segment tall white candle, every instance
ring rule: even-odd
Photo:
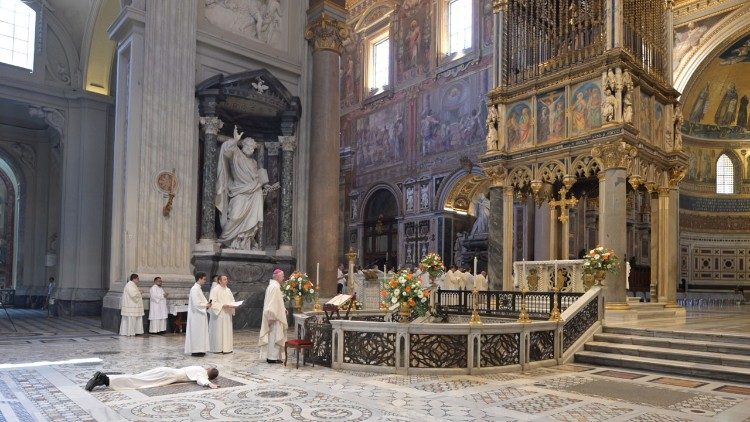
[[[316,282],[319,283],[319,272],[320,266],[319,261],[316,265]]]
[[[474,274],[473,274],[476,278],[477,272],[477,267],[478,259],[475,255],[474,260]]]

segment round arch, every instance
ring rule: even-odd
[[[363,224],[362,250],[363,262],[367,268],[374,265],[379,268],[385,265],[395,268],[398,263],[399,243],[399,220],[401,215],[398,200],[399,196],[394,194],[393,190],[381,184],[379,188],[371,189],[363,201],[361,217]]]
[[[6,197],[6,201],[12,201],[11,208],[0,212],[4,221],[0,221],[0,226],[10,221],[12,226],[12,233],[0,233],[3,242],[0,242],[0,255],[7,254],[5,258],[11,260],[6,269],[0,268],[0,273],[11,273],[9,284],[12,288],[16,287],[17,280],[22,277],[22,266],[24,239],[23,227],[24,227],[26,189],[25,176],[20,166],[12,156],[4,149],[0,147],[0,183],[6,183],[13,192]],[[0,287],[4,287],[8,284],[0,282]],[[0,267],[6,265],[0,261]]]
[[[365,222],[365,214],[367,210],[367,205],[374,194],[380,190],[386,190],[390,192],[396,200],[397,208],[397,212],[396,216],[403,216],[403,200],[400,189],[390,183],[382,182],[371,187],[363,197],[358,205],[359,209],[357,210],[358,222]]]
[[[750,31],[750,3],[731,13],[712,27],[702,38],[703,42],[698,47],[685,64],[678,67],[675,72],[673,77],[675,89],[682,94],[694,84],[694,80],[696,75],[700,74],[700,70],[709,63],[711,58],[718,54],[744,34]],[[680,98],[684,101],[684,95]]]
[[[460,213],[469,213],[472,205],[472,201],[478,193],[483,192],[488,189],[490,183],[489,179],[478,166],[473,166],[470,172],[463,168],[456,171],[450,175],[441,187],[437,195],[438,199],[436,202],[439,210],[454,211]]]

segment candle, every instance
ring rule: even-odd
[[[320,266],[319,261],[316,265],[316,280],[319,284],[319,272]]]
[[[477,272],[477,265],[478,259],[475,255],[474,260],[474,272],[473,274],[476,278]]]

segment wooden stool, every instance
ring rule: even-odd
[[[296,368],[299,369],[299,356],[302,351],[303,357],[303,367],[305,364],[304,350],[313,348],[313,342],[308,340],[300,339],[295,339],[286,341],[284,347],[285,358],[284,362],[284,366],[286,366],[288,357],[287,349],[290,347],[296,350],[297,354],[296,359]],[[314,367],[314,358],[311,365]]]

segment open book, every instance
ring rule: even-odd
[[[335,306],[340,307],[347,302],[352,298],[352,295],[340,294],[330,299],[326,304]]]

